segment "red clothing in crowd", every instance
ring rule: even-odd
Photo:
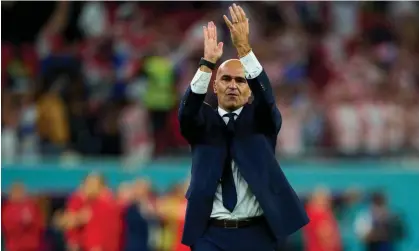
[[[120,247],[121,219],[121,213],[120,206],[114,198],[111,192],[108,190],[98,197],[98,198],[91,201],[87,207],[91,212],[91,217],[83,229],[83,248],[88,251],[93,249],[98,248],[102,251],[118,251]]]
[[[333,213],[331,209],[322,209],[312,206],[308,206],[306,210],[310,221],[308,225],[303,228],[303,232],[306,251],[341,251],[342,249],[341,241],[338,224]]]
[[[70,196],[67,203],[67,211],[71,213],[76,213],[83,208],[86,202],[86,199],[80,191],[77,191],[70,195]],[[81,243],[82,227],[77,227],[79,228],[73,228],[67,231],[66,234],[66,239],[67,243],[69,246],[73,246],[80,247]]]
[[[6,247],[8,251],[39,251],[41,246],[42,236],[44,228],[43,218],[39,207],[34,201],[27,199],[25,201],[17,202],[10,201],[6,202],[2,209],[2,225],[3,235],[5,239]]]
[[[119,250],[124,250],[125,238],[125,230],[126,228],[124,218],[124,214],[126,209],[129,205],[129,201],[121,200],[119,199],[117,203],[118,203],[119,211],[120,230],[119,237]]]
[[[178,229],[176,245],[175,251],[190,251],[190,247],[187,246],[182,244],[181,241],[182,238],[184,225],[185,219],[183,216],[179,221],[178,224],[179,224]],[[184,215],[185,215],[187,203],[187,200],[184,200],[181,206],[180,205],[181,214]]]

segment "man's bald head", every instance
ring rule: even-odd
[[[218,101],[218,105],[225,110],[230,112],[235,110],[243,106],[247,103],[251,93],[248,85],[245,76],[244,68],[240,60],[236,59],[231,59],[222,63],[219,67],[217,71],[216,79],[214,83],[214,92],[217,96]]]
[[[240,60],[236,59],[230,59],[225,61],[218,67],[217,74],[216,76],[218,80],[219,76],[224,72],[229,72],[233,71],[237,72],[241,72],[243,73],[243,77],[245,76],[244,74],[244,70],[243,65],[242,65]]]

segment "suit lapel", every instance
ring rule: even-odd
[[[220,115],[218,111],[218,108],[215,108],[214,111],[215,115],[217,118],[216,120],[218,125],[225,127],[226,125],[224,121]]]
[[[252,122],[252,117],[251,115],[252,111],[252,107],[250,104],[246,104],[243,108],[242,112],[240,114],[236,120],[235,127],[235,131],[236,137],[240,137],[246,135],[251,129],[253,123]]]
[[[247,104],[245,105],[244,105],[242,110],[240,114],[238,116],[235,121],[237,125],[238,124],[242,122],[240,121],[242,121],[245,116],[246,118],[249,109],[248,107],[249,105]]]

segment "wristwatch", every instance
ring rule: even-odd
[[[201,58],[201,60],[199,62],[199,67],[203,65],[206,66],[212,70],[214,70],[216,66],[217,65],[213,63],[208,61],[203,58]]]

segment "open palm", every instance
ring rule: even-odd
[[[223,43],[221,42],[217,43],[217,30],[215,25],[213,22],[209,22],[208,25],[203,27],[204,35],[204,58],[209,61],[213,63],[216,63],[222,55],[223,53]]]
[[[225,14],[223,17],[224,19],[229,29],[230,29],[232,41],[235,46],[237,46],[244,43],[248,43],[249,30],[249,26],[248,19],[243,9],[239,6],[235,4],[232,5],[234,6],[229,7],[230,14],[232,19],[232,21],[231,22]]]

